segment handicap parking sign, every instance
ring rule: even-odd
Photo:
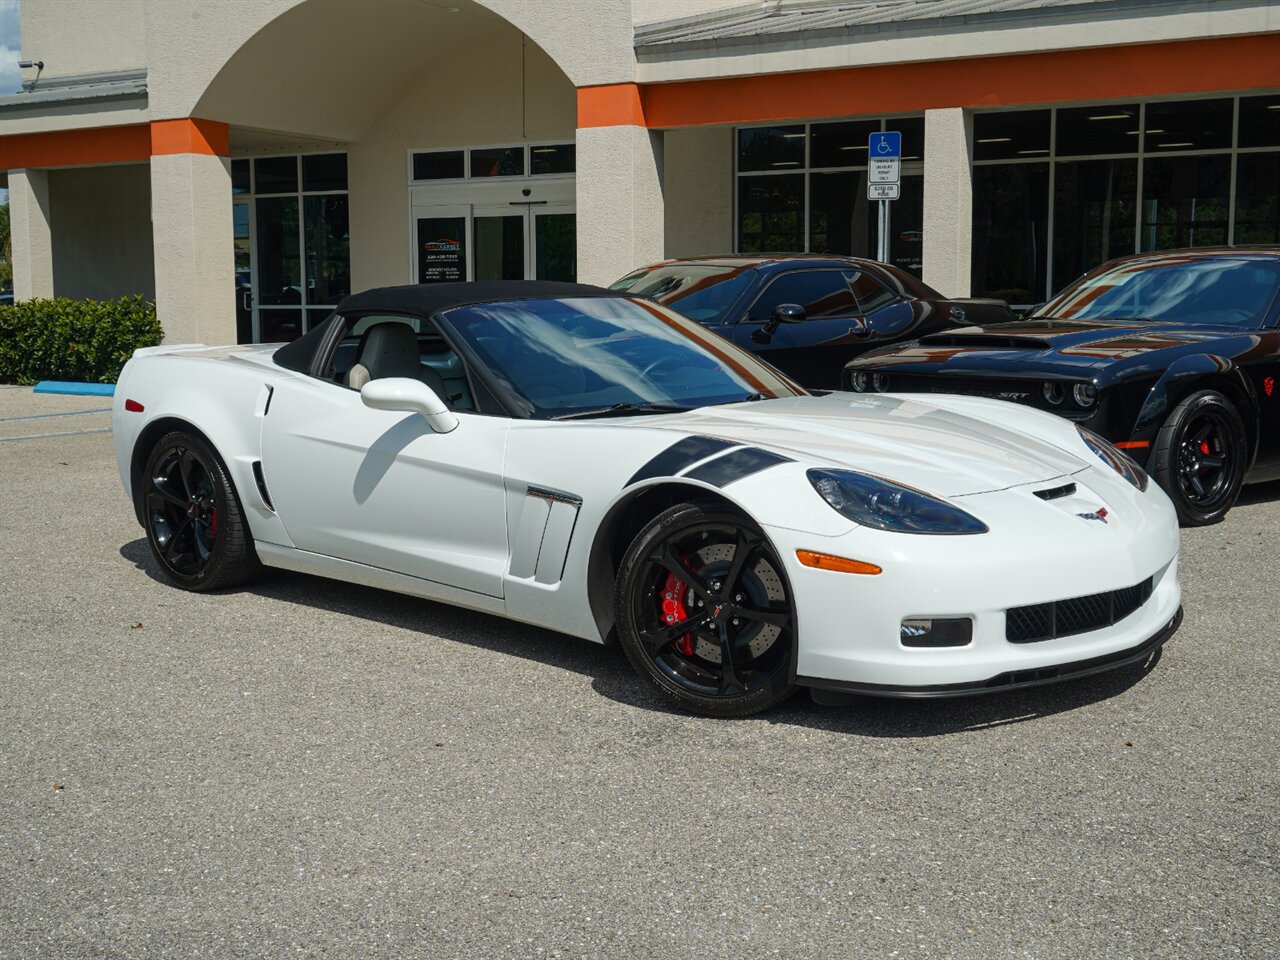
[[[869,158],[874,159],[889,159],[901,157],[901,133],[897,131],[885,131],[870,134],[868,146]]]

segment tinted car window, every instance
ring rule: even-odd
[[[1082,278],[1036,312],[1035,316],[1085,320],[1128,319],[1233,325],[1253,328],[1263,320],[1280,287],[1280,263],[1269,260],[1189,255],[1124,261]]]
[[[749,268],[719,266],[703,264],[674,264],[635,272],[611,285],[611,289],[622,290],[672,307],[687,317],[704,323],[719,322],[751,282],[754,271]]]
[[[866,273],[858,273],[851,284],[860,311],[864,314],[869,314],[893,302],[897,299],[895,295]]]
[[[777,306],[786,303],[798,304],[805,308],[808,319],[853,315],[859,311],[851,285],[854,272],[839,270],[810,270],[783,274],[771,282],[750,308],[748,322],[763,323],[769,320]]]

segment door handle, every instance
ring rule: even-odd
[[[952,305],[949,310],[949,316],[953,321],[960,322],[964,321],[966,315],[964,309],[958,306]]]
[[[860,338],[865,338],[869,336],[871,332],[870,324],[863,318],[854,318],[855,325],[849,329],[850,333]]]
[[[252,291],[245,291],[242,295],[242,309],[247,312],[252,310]]]

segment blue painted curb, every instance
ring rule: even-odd
[[[64,394],[94,396],[114,396],[115,384],[54,381],[42,381],[37,383],[33,389],[34,393]]]

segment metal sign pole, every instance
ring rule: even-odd
[[[889,253],[889,242],[888,232],[889,206],[890,200],[881,200],[878,204],[878,240],[877,261],[888,263]]]

